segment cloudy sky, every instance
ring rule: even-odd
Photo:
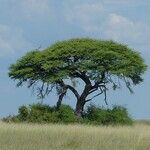
[[[102,39],[111,39],[128,45],[132,48],[140,52],[149,66],[150,64],[150,1],[148,0],[81,0],[16,0],[0,0],[0,117],[16,113],[19,105],[35,103],[38,101],[35,95],[33,95],[31,91],[25,87],[19,88],[15,88],[15,82],[10,80],[8,77],[8,67],[28,51],[35,49],[39,47],[45,48],[56,41],[72,38],[81,37],[88,37]],[[150,71],[148,70],[144,76],[144,83],[134,88],[134,94],[131,94],[124,88],[116,92],[109,91],[108,100],[110,105],[116,104],[126,106],[133,117],[137,119],[150,119]],[[57,97],[52,93],[44,102],[53,105]],[[65,102],[74,106],[75,99],[71,100],[68,95]],[[100,97],[95,100],[95,102],[100,105],[104,105]]]

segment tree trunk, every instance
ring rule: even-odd
[[[56,108],[58,111],[62,103],[63,98],[66,94],[67,90],[65,89],[59,96],[59,98],[56,105]]]
[[[78,99],[76,104],[76,108],[75,112],[76,116],[80,118],[81,117],[82,117],[83,112],[85,103],[85,99]]]

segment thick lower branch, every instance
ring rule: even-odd
[[[59,98],[56,105],[56,108],[58,111],[62,103],[63,98],[66,94],[67,92],[67,88],[64,88],[63,91],[59,96]]]
[[[62,79],[61,81],[56,82],[60,85],[60,86],[65,87],[68,89],[69,89],[73,92],[77,99],[79,99],[80,96],[76,89],[70,85],[65,84]]]
[[[75,88],[69,85],[66,85],[66,87],[72,91],[76,97],[78,100],[80,96],[79,94]]]

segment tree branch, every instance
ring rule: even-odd
[[[90,94],[98,90],[98,86],[97,88],[92,89],[89,93]]]
[[[101,92],[97,94],[91,98],[85,101],[86,102],[88,102],[92,100],[96,97],[102,94],[103,92],[102,88],[101,90],[100,88]]]
[[[39,86],[37,90],[39,91],[38,96],[39,98],[43,99],[44,98],[43,89],[44,91],[45,82],[42,82],[42,84],[40,88]]]
[[[76,89],[70,85],[66,85],[66,87],[72,91],[76,97],[78,100],[80,96]]]
[[[77,99],[79,99],[80,96],[76,89],[70,85],[65,84],[63,81],[63,80],[56,82],[61,85],[59,86],[65,87],[69,89],[73,92]]]
[[[89,78],[86,74],[85,72],[76,72],[75,75],[77,78],[81,78],[85,83],[86,84],[91,85],[91,82]]]
[[[106,105],[108,105],[107,100],[107,89],[105,85],[104,87],[104,91],[103,89],[105,97],[104,100]]]
[[[130,81],[128,81],[125,77],[124,75],[123,78],[123,79],[126,85],[126,86],[130,92],[130,93],[134,93],[131,87],[131,85]]]
[[[85,103],[88,102],[92,100],[96,97],[102,94],[103,92],[104,94],[104,100],[106,105],[108,105],[107,98],[107,89],[105,85],[100,85],[100,87],[99,88],[101,92],[97,94],[91,98],[85,101]],[[95,89],[94,89],[93,92],[97,90]],[[92,93],[91,91],[90,94]],[[103,89],[102,90],[102,88],[103,88]]]
[[[56,109],[58,110],[60,108],[63,98],[66,94],[67,93],[67,89],[68,88],[64,87],[62,92],[59,96],[59,98],[57,102]]]

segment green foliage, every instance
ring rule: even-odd
[[[76,121],[76,117],[73,109],[68,105],[62,105],[58,111],[58,115],[57,116],[60,120],[60,121],[64,123],[68,123],[75,122]]]
[[[42,105],[38,103],[39,104],[34,104],[29,106],[30,110],[30,113],[29,122],[37,122],[41,123],[48,122],[50,115],[49,117],[50,112],[51,114],[53,110],[51,109],[54,109],[47,105]]]
[[[29,118],[31,122],[42,122],[49,123],[47,122],[55,123],[59,122],[66,123],[74,122],[76,117],[75,116],[74,111],[70,106],[66,105],[62,105],[58,111],[57,111],[55,107],[51,107],[47,105],[36,104],[34,105],[30,105],[30,118]]]
[[[70,106],[66,105],[62,105],[59,110],[55,110],[57,109],[55,107],[51,107],[48,105],[44,105],[39,103],[37,104],[29,105],[28,107],[26,106],[21,106],[18,111],[18,115],[14,116],[8,116],[7,118],[3,118],[3,121],[8,122],[25,122],[42,123],[69,123],[74,122],[76,121],[76,117],[74,113],[74,111]]]
[[[43,105],[39,103],[38,104],[34,104],[29,106],[30,110],[30,116],[28,121],[31,122],[44,123],[48,123],[50,122],[55,123],[59,121],[59,118],[57,118],[57,113],[55,111],[55,107],[51,107],[48,105]]]
[[[123,124],[121,125],[129,124],[127,125],[132,124],[132,120],[128,114],[127,109],[123,107],[119,106],[112,107],[114,108],[112,109],[107,109],[99,107],[93,106],[95,105],[90,105],[84,113],[84,114],[83,118],[77,118],[75,115],[74,111],[70,106],[66,105],[62,105],[59,110],[55,110],[57,109],[55,107],[51,107],[47,105],[38,104],[34,104],[32,105],[27,106],[29,107],[23,106],[22,105],[19,109],[18,114],[17,116],[8,116],[7,118],[3,118],[3,121],[8,122],[23,122],[42,123],[80,123],[87,124],[106,125],[112,125]]]
[[[29,108],[25,106],[21,106],[18,111],[18,115],[19,113],[18,118],[18,119],[22,121],[27,121],[27,120],[29,116]]]
[[[106,121],[110,119],[108,118],[110,113],[109,114],[109,110],[105,110],[104,108],[97,107],[94,105],[90,105],[87,109],[87,111],[85,117],[91,122],[97,124],[107,124],[105,123],[109,121]]]
[[[11,65],[9,69],[9,76],[11,79],[18,80],[17,86],[21,86],[24,82],[28,82],[28,87],[35,86],[40,87],[39,94],[48,87],[43,88],[43,86],[51,85],[53,86],[57,85],[59,80],[65,79],[69,79],[78,78],[77,73],[85,72],[88,77],[91,81],[97,81],[102,80],[106,83],[113,83],[114,90],[119,84],[115,83],[115,79],[112,77],[117,77],[121,80],[125,82],[127,87],[131,90],[131,85],[133,84],[135,85],[143,81],[142,74],[146,71],[147,67],[144,62],[139,53],[136,52],[132,49],[125,45],[112,41],[108,41],[85,38],[73,39],[65,41],[58,42],[42,51],[37,51],[39,50],[33,51],[28,53],[16,62],[16,64]],[[42,80],[43,84],[41,86],[40,84]],[[46,90],[46,94],[50,93]],[[105,73],[105,78],[102,77]]]
[[[113,124],[111,125],[116,124],[114,125],[119,124],[123,124],[121,125],[128,124],[132,124],[133,122],[131,118],[128,113],[126,108],[119,106],[114,106],[113,109],[107,109],[99,107],[97,107],[94,105],[90,105],[87,110],[85,118],[86,117],[89,121],[90,122],[91,122],[95,124],[102,124],[106,125]]]

